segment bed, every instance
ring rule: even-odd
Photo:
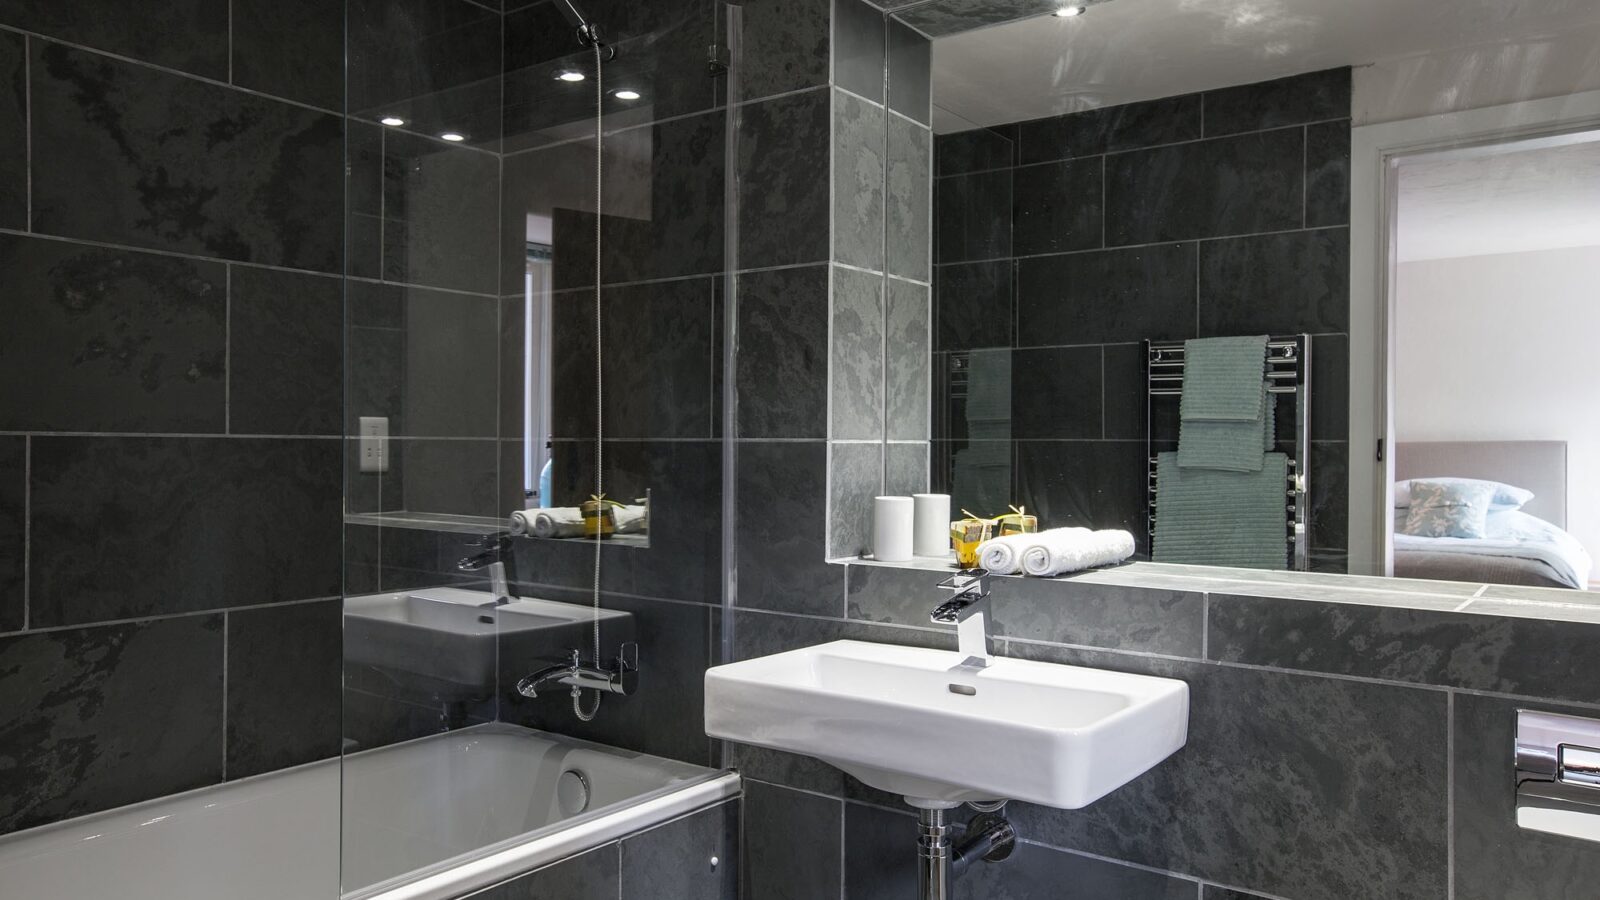
[[[1567,444],[1559,441],[1477,441],[1473,442],[1413,442],[1396,444],[1395,477],[1397,484],[1416,478],[1458,477],[1500,482],[1530,490],[1535,496],[1519,509],[1493,512],[1485,538],[1430,538],[1402,534],[1398,525],[1404,521],[1405,510],[1397,507],[1394,537],[1394,573],[1397,577],[1586,589],[1594,563],[1585,548],[1564,530],[1567,522]]]

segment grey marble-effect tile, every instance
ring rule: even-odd
[[[606,139],[616,157],[606,168],[607,217],[602,222],[603,271],[606,282],[630,282],[719,273],[723,269],[725,194],[724,180],[725,115],[718,111],[611,134]],[[591,275],[580,283],[593,284]]]
[[[739,886],[738,878],[740,841],[739,817],[740,801],[731,801],[625,838],[621,842],[621,900],[656,900],[660,898],[695,898],[699,900],[736,900]]]
[[[1020,256],[1099,248],[1103,245],[1103,220],[1102,197],[1104,157],[1091,157],[1018,167],[1014,170],[1013,205],[1014,252]]]
[[[843,796],[845,776],[841,770],[814,758],[744,744],[728,743],[727,765],[737,769],[744,778],[814,793]]]
[[[1536,601],[1557,604],[1581,604],[1586,605],[1600,603],[1600,593],[1579,593],[1566,588],[1554,588],[1530,586],[1518,586],[1489,584],[1483,592],[1482,597],[1486,600]]]
[[[1228,137],[1115,154],[1106,158],[1106,245],[1111,246],[1263,232],[1301,227],[1303,220],[1304,178],[1304,132],[1298,128]]]
[[[892,278],[888,285],[887,335],[886,435],[889,440],[925,441],[931,437],[930,425],[932,380],[931,325],[931,304],[929,287]]]
[[[603,324],[604,432],[608,438],[709,438],[713,416],[721,415],[721,405],[712,395],[713,367],[721,364],[712,355],[713,343],[723,324],[714,318],[716,304],[711,280],[698,278],[644,285],[606,288],[603,292]],[[594,434],[596,357],[593,291],[558,292],[552,296],[551,380],[552,428],[556,437],[583,438]]]
[[[1017,125],[1002,125],[937,135],[934,142],[935,172],[938,177],[1016,166],[1017,162]]]
[[[833,92],[833,204],[833,260],[881,272],[884,266],[885,221],[886,127],[884,109],[837,89]]]
[[[1246,333],[1338,333],[1349,329],[1349,229],[1341,227],[1202,242],[1199,278],[1200,334],[1206,337]]]
[[[932,162],[932,131],[892,114],[887,120],[888,164],[886,265],[889,273],[921,282],[929,282],[932,245],[933,221],[931,166]]]
[[[1013,170],[1004,169],[985,172],[939,178],[935,193],[936,263],[946,263],[1004,258],[1013,254],[1012,223]]]
[[[1079,112],[1021,123],[1017,126],[1019,162],[1028,164],[1193,140],[1201,136],[1201,103],[1199,95],[1192,94]]]
[[[1195,281],[1197,246],[1194,242],[1125,249],[1097,251],[1021,260],[1017,263],[1018,346],[1174,340],[1195,337]]]
[[[954,651],[958,644],[954,629],[917,628],[778,613],[754,612],[746,610],[736,613],[734,660],[741,660],[838,640],[855,640],[942,649]]]
[[[885,447],[885,479],[884,490],[887,495],[902,496],[930,492],[929,477],[930,447],[929,442],[892,442]]]
[[[1008,259],[996,261],[939,265],[935,269],[936,315],[936,349],[942,351],[1008,347],[1012,345],[1014,263]]]
[[[0,437],[0,632],[19,630],[24,626],[26,617],[26,567],[27,469],[28,443],[25,437]]]
[[[344,332],[344,284],[338,278],[236,266],[229,274],[229,430],[241,434],[340,435],[342,431]]]
[[[1327,334],[1314,337],[1311,344],[1313,403],[1311,409],[1311,435],[1313,440],[1344,440],[1348,437],[1349,417],[1349,337],[1345,334]]]
[[[1074,441],[1036,440],[1016,443],[1016,487],[1013,501],[1039,516],[1041,528],[1072,526],[1124,529],[1133,534],[1140,553],[1146,552],[1147,481],[1148,475],[1143,441]]]
[[[1012,372],[1026,374],[1026,380],[1014,386],[1011,399],[1012,436],[1017,440],[1044,439],[1094,439],[1103,437],[1103,363],[1101,346],[1080,346],[1076,347],[1016,350],[1012,354]]]
[[[344,227],[345,245],[345,276],[352,278],[380,279],[383,273],[382,221],[383,205],[383,146],[385,139],[383,126],[347,118],[345,146],[345,181],[346,203]]]
[[[874,498],[883,494],[884,443],[829,443],[829,542],[827,558],[854,557],[871,553]],[[836,615],[840,607],[836,604],[833,611]]]
[[[227,296],[227,272],[222,264],[100,248],[21,236],[0,236],[0,289],[8,299],[0,309],[0,430],[207,432],[224,431]]]
[[[0,756],[9,761],[0,771],[0,834],[217,783],[222,779],[223,703],[223,626],[220,614],[25,634],[0,639]]]
[[[746,781],[744,804],[744,848],[743,897],[776,900],[841,900],[843,804],[840,800],[802,793],[754,781]]]
[[[1343,67],[1262,82],[1204,92],[1205,135],[1209,137],[1351,117],[1351,68]]]
[[[445,132],[461,133],[470,145],[498,150],[501,129],[502,17],[495,11],[470,2],[437,2],[433,0],[349,0],[342,30],[347,48],[347,107],[354,116],[371,121],[393,115],[406,121],[405,130],[432,136]]]
[[[336,599],[228,613],[227,778],[235,779],[336,756],[341,748],[342,600]]]
[[[1013,804],[1012,818],[1032,840],[1298,900],[1344,900],[1351,897],[1444,897],[1446,890],[1447,699],[1444,693],[1423,689],[1146,658],[1011,642],[1006,652],[1045,660],[1183,679],[1191,689],[1187,746],[1143,775],[1085,809],[1073,812]]]
[[[1350,176],[1351,124],[1349,119],[1307,126],[1306,135],[1306,227],[1345,225],[1350,223]]]
[[[1583,893],[1600,879],[1600,849],[1589,843],[1516,827],[1516,786],[1509,775],[1517,709],[1527,708],[1592,718],[1594,710],[1566,708],[1543,702],[1511,701],[1458,693],[1454,699],[1454,783],[1455,897],[1459,900],[1496,900],[1515,897],[1519,900],[1562,900]]]
[[[491,294],[498,292],[499,159],[492,154],[390,131],[386,135],[383,160],[384,215],[382,249],[385,281]]]
[[[701,765],[712,763],[704,729],[704,672],[713,662],[708,626],[712,610],[710,606],[602,594],[602,607],[631,613],[643,667],[636,692],[626,697],[605,697],[601,716],[586,724],[573,718],[570,695],[563,691],[547,692],[534,699],[521,697],[514,689],[517,680],[552,660],[528,658],[511,651],[502,639],[500,715],[503,720],[609,745]],[[588,605],[587,590],[564,597],[542,592],[533,595]],[[602,654],[617,653],[614,639],[602,630]]]
[[[738,100],[750,100],[826,84],[829,78],[830,58],[830,28],[833,0],[800,0],[783,4],[749,4],[741,9],[744,63],[736,68]]]
[[[829,369],[831,420],[829,437],[836,440],[882,440],[885,433],[886,360],[885,323],[885,279],[882,275],[836,266],[832,268],[833,294],[829,343],[831,359]]]
[[[955,900],[1053,900],[1060,897],[1062,885],[1070,885],[1073,893],[1082,897],[1105,898],[1137,898],[1141,900],[1194,900],[1198,889],[1194,881],[1029,843],[1021,843],[1011,858],[1000,864],[975,866],[966,878],[956,881]]]
[[[1349,544],[1349,445],[1342,441],[1314,441],[1311,446],[1309,475],[1311,479],[1310,540],[1313,551],[1328,549],[1347,549]]]
[[[20,230],[28,229],[28,116],[26,39],[21,35],[7,32],[0,36],[0,226]]]
[[[825,563],[829,526],[826,520],[827,476],[827,444],[821,441],[776,443],[740,442],[737,453],[737,559],[739,583],[738,603],[741,607],[835,616],[843,609],[844,569]]]
[[[31,585],[33,625],[64,625],[331,596],[340,593],[341,484],[338,441],[228,438],[33,437]],[[79,552],[87,540],[93,543],[94,554]]]
[[[825,265],[738,275],[739,350],[736,368],[738,437],[743,438],[826,438],[828,426],[828,371],[830,347],[829,267]]]
[[[861,0],[833,0],[833,84],[837,86],[879,104],[883,104],[886,73],[886,18],[882,12]]]
[[[813,90],[746,105],[740,109],[739,174],[741,190],[739,208],[740,267],[761,268],[827,260],[829,254],[831,90]]]
[[[1204,625],[1204,598],[1200,591],[1129,588],[1094,585],[1072,581],[1015,577],[996,581],[993,596],[995,634],[1036,641],[1158,653],[1195,658],[1202,657]]]
[[[491,386],[498,382],[497,353],[500,338],[499,301],[495,298],[418,288],[350,281],[345,283],[350,319],[347,341],[348,395],[344,433],[357,435],[360,416],[388,417],[391,436],[497,438],[499,406]]]
[[[8,0],[0,12],[0,19],[8,26],[45,35],[57,39],[218,80],[228,79],[229,3],[225,0],[181,0],[148,6],[105,0],[65,4],[44,0]]]
[[[499,518],[510,512],[498,508],[498,477],[499,455],[498,441],[494,438],[465,440],[418,438],[391,438],[389,445],[392,459],[399,459],[404,495],[404,508],[410,512]]]
[[[231,4],[231,82],[238,86],[340,112],[345,108],[345,5],[311,0],[235,0]]]
[[[888,104],[891,109],[924,125],[931,123],[931,67],[932,42],[897,19],[891,19],[888,26]]]
[[[918,894],[917,819],[908,805],[896,811],[855,803],[846,803],[844,809],[844,893],[847,898],[869,898],[873,900],[916,900]],[[965,811],[953,813],[952,818],[961,819]],[[960,884],[970,879],[964,874],[956,883]]]
[[[39,40],[32,48],[33,229],[40,233],[335,273],[342,268],[343,178],[343,122],[336,116]]]
[[[944,600],[944,593],[935,586],[949,576],[953,564],[939,568],[919,569],[866,565],[848,565],[846,596],[848,618],[887,624],[929,627],[929,613]]]
[[[1450,612],[1212,594],[1209,622],[1209,649],[1213,659],[1285,668],[1585,702],[1600,702],[1600,691],[1583,675],[1592,665],[1590,649],[1600,637],[1600,626],[1458,612]]]
[[[467,900],[604,900],[615,900],[621,895],[620,844],[611,843],[575,856],[571,857],[477,893],[471,894]]]

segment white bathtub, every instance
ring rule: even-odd
[[[447,900],[735,795],[739,791],[738,776],[503,724],[488,724],[331,760],[108,811],[0,838],[0,896],[8,900],[79,900],[102,897],[137,900],[332,900],[340,896],[341,846],[343,842],[344,897],[353,900]]]

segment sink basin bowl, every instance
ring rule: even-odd
[[[589,606],[527,598],[496,607],[491,592],[449,588],[432,588],[407,592],[349,597],[345,603],[345,655],[349,662],[380,667],[473,688],[493,688],[499,657],[517,661],[531,671],[562,656],[571,648],[588,648],[593,612]],[[601,624],[607,643],[632,639],[632,614],[613,610],[601,610]]]
[[[1009,799],[1068,809],[1083,807],[1145,772],[1186,743],[1189,686],[1178,680],[1000,657],[985,669],[966,668],[956,652],[851,641],[839,641],[712,668],[706,673],[706,729],[710,736],[811,756],[834,765],[872,787],[905,796],[912,805],[937,808],[967,801]]]

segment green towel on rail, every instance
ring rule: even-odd
[[[1263,403],[1259,387],[1264,379],[1268,336],[1257,336],[1196,339],[1185,342],[1183,388],[1180,405],[1181,418],[1186,421],[1258,421],[1263,415]]]
[[[1158,562],[1275,569],[1288,567],[1288,459],[1284,454],[1268,453],[1260,471],[1247,473],[1181,468],[1174,452],[1158,454],[1156,516],[1153,540],[1153,559]]]
[[[1184,420],[1180,422],[1178,464],[1185,468],[1202,468],[1236,472],[1254,472],[1262,470],[1264,452],[1272,451],[1275,441],[1275,396],[1268,393],[1264,381],[1261,386],[1263,397],[1263,415],[1256,421],[1240,421]]]

